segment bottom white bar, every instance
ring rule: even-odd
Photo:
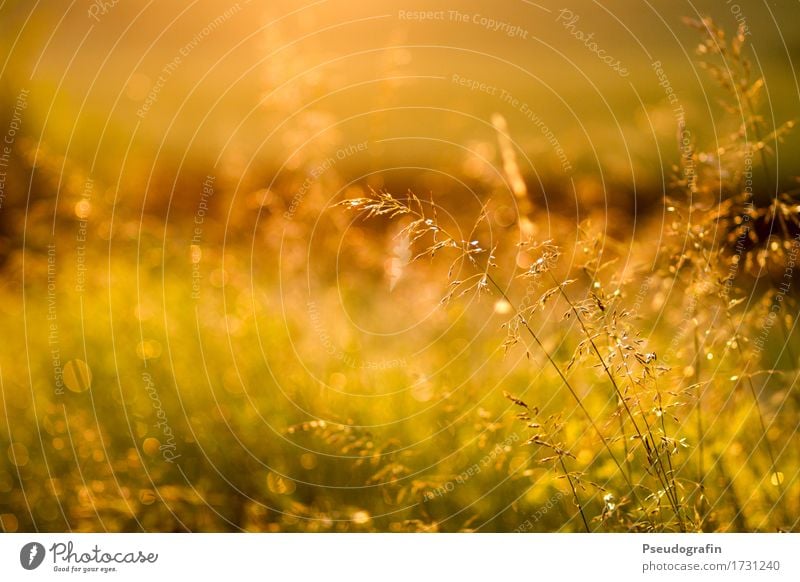
[[[539,534],[1,534],[0,539],[0,580],[32,580],[85,579],[122,581],[161,580],[195,573],[203,581],[225,576],[232,580],[324,580],[328,582],[431,580],[483,581],[488,580],[642,580],[800,580],[800,534],[621,534],[597,535]]]

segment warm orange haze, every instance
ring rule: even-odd
[[[463,1],[200,1],[189,3],[84,0],[67,3],[0,2],[0,331],[0,523],[3,532],[787,532],[800,530],[798,263],[800,240],[798,32],[796,2]]]

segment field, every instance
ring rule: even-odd
[[[490,8],[485,2],[465,2],[463,24],[433,2],[426,17],[401,4],[305,7],[205,2],[152,14],[143,2],[65,11],[63,20],[19,2],[3,3],[0,223],[0,522],[3,531],[502,532],[800,532],[800,418],[797,266],[800,234],[795,132],[797,35],[778,36],[780,20],[796,16],[796,7],[769,14],[759,2],[741,2],[743,12],[703,5],[713,20],[674,2],[626,16],[631,38],[615,34],[626,11],[618,2]],[[368,23],[376,36],[359,36]]]

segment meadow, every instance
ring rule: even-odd
[[[599,171],[537,116],[542,108],[471,74],[450,83],[489,102],[475,139],[453,137],[424,169],[404,156],[427,138],[394,136],[388,126],[336,128],[350,119],[298,103],[315,98],[319,85],[309,81],[267,112],[276,128],[263,139],[270,163],[257,164],[233,146],[217,157],[147,150],[116,146],[90,163],[26,132],[35,114],[20,105],[10,176],[3,186],[0,306],[4,345],[0,359],[0,521],[3,531],[504,532],[767,532],[800,530],[800,419],[797,265],[800,246],[800,203],[784,143],[796,145],[793,120],[773,119],[765,83],[751,60],[748,30],[691,18],[678,25],[693,35],[691,59],[728,110],[710,127],[691,126],[694,102],[672,100],[672,75],[654,65],[652,83],[667,136],[659,135],[666,161],[629,157],[630,171],[648,178],[627,180],[627,172]],[[159,100],[140,90],[139,101],[158,111]],[[419,111],[424,125],[450,113]],[[10,104],[36,99],[6,90]],[[526,143],[545,149],[541,165]],[[597,50],[582,56],[597,67]]]

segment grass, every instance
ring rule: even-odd
[[[37,244],[10,254],[0,295],[3,324],[22,333],[9,336],[1,357],[0,520],[4,531],[584,531],[797,531],[800,499],[796,338],[797,294],[792,282],[800,225],[794,192],[758,193],[748,187],[748,169],[769,175],[775,149],[792,124],[771,128],[759,114],[760,80],[751,78],[742,31],[729,40],[711,21],[700,21],[701,56],[743,116],[715,152],[690,144],[665,207],[665,223],[646,222],[638,239],[616,240],[603,225],[537,212],[503,116],[492,117],[499,148],[496,165],[507,192],[497,193],[495,181],[461,199],[452,192],[400,193],[347,181],[333,171],[296,202],[292,180],[248,197],[260,214],[227,230],[209,220],[196,242],[193,223],[165,224],[143,218],[116,217],[112,200],[66,188],[57,234],[35,224],[29,234]],[[55,178],[64,165],[44,159],[38,167]],[[78,245],[75,233],[87,219],[89,245]]]

